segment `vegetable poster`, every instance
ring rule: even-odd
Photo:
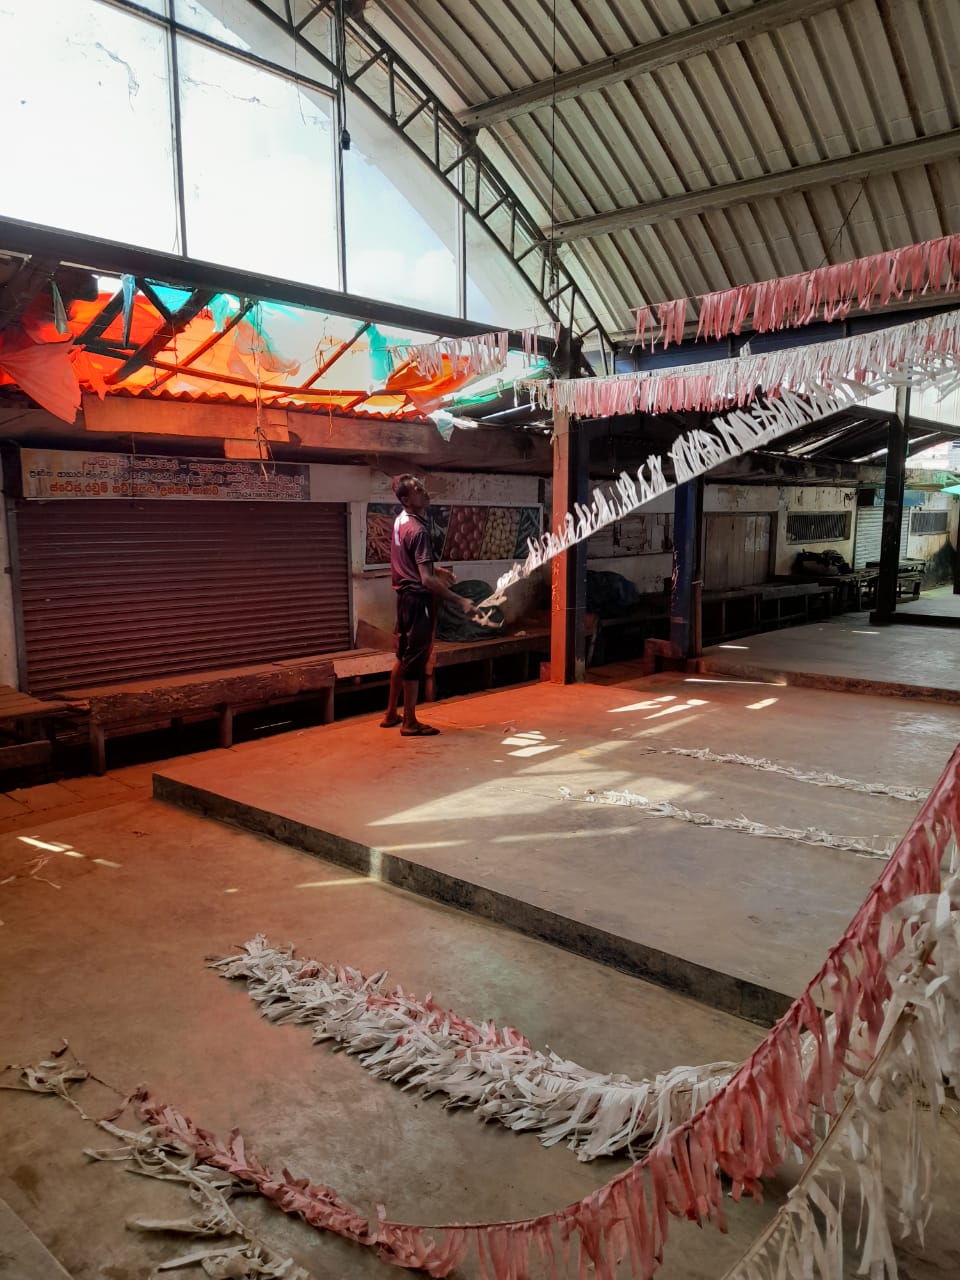
[[[435,560],[463,561],[512,560],[527,553],[527,539],[538,540],[542,533],[542,508],[538,506],[451,505],[430,507],[429,514]],[[369,566],[388,564],[394,520],[402,508],[396,503],[369,503],[367,507],[365,535],[365,563]]]

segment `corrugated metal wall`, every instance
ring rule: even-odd
[[[128,502],[92,501],[19,502],[17,513],[19,575],[28,689],[36,693],[320,653],[351,647],[347,508],[339,504],[305,503]]]

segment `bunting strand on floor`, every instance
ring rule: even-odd
[[[568,787],[562,786],[558,790],[562,800],[579,800],[586,803],[638,809],[649,817],[671,819],[703,827],[726,830],[757,837],[783,840],[856,853],[858,856],[881,859],[890,858],[896,842],[891,840],[878,845],[865,838],[850,836],[838,836],[816,827],[792,828],[780,825],[770,825],[745,818],[727,819],[681,808],[666,800],[655,800],[626,790],[597,792],[587,790],[580,796],[575,796]]]
[[[865,1227],[859,1247],[861,1272],[876,1277],[896,1275],[880,1162],[870,1142],[870,1127],[888,1095],[924,1089],[933,1112],[943,1099],[943,1085],[960,1086],[960,883],[955,877],[960,829],[960,747],[820,972],[747,1060],[696,1114],[672,1130],[640,1161],[573,1205],[531,1219],[428,1227],[390,1221],[383,1210],[374,1226],[329,1188],[267,1168],[249,1154],[239,1133],[223,1143],[141,1089],[132,1099],[155,1136],[173,1139],[203,1162],[255,1187],[285,1211],[376,1249],[386,1260],[442,1278],[472,1257],[492,1280],[521,1280],[537,1272],[552,1280],[573,1266],[581,1277],[614,1280],[620,1263],[648,1280],[662,1261],[671,1217],[722,1222],[727,1178],[734,1197],[762,1195],[762,1179],[773,1174],[791,1151],[804,1152],[816,1174],[816,1153],[826,1119],[835,1118],[834,1133],[845,1131],[856,1162],[847,1177],[861,1197]],[[838,1211],[823,1209],[830,1191],[811,1175],[794,1201],[798,1213],[782,1238],[767,1232],[743,1263],[743,1280],[787,1275],[797,1230],[805,1244],[804,1274],[836,1280]],[[901,1175],[898,1214],[901,1234],[921,1231],[928,1211],[926,1149],[915,1137],[893,1155]]]
[[[357,970],[294,958],[293,948],[276,949],[261,934],[243,944],[239,954],[209,963],[225,978],[245,980],[249,995],[265,1018],[276,1024],[304,1024],[312,1027],[314,1043],[330,1040],[354,1055],[371,1074],[425,1095],[444,1094],[448,1107],[472,1107],[483,1120],[494,1120],[514,1130],[534,1132],[545,1147],[564,1142],[583,1161],[645,1149],[698,1110],[727,1080],[737,1064],[721,1062],[694,1067],[678,1066],[651,1079],[633,1081],[625,1076],[592,1072],[554,1053],[538,1053],[518,1031],[486,1021],[479,1024],[436,1005],[429,994],[421,1000],[399,988],[386,989],[386,973],[366,977]]]
[[[644,751],[676,755],[718,763],[746,766],[756,770],[774,772],[806,784],[822,787],[835,788],[871,795],[881,795],[907,801],[919,801],[926,798],[927,790],[876,782],[865,782],[821,771],[800,769],[794,766],[785,765],[763,758],[755,758],[732,753],[717,753],[707,748],[660,747],[644,745]]]
[[[135,1098],[142,1117],[158,1130],[191,1148],[207,1164],[227,1170],[260,1189],[286,1211],[375,1248],[390,1260],[441,1278],[473,1257],[492,1280],[519,1280],[537,1272],[553,1279],[573,1267],[582,1278],[591,1270],[598,1280],[614,1280],[620,1261],[648,1280],[662,1262],[671,1217],[722,1221],[727,1178],[736,1200],[745,1192],[760,1198],[763,1183],[795,1149],[813,1158],[827,1117],[845,1117],[865,1077],[871,1081],[867,1103],[877,1106],[877,1091],[920,1077],[937,1102],[937,1070],[951,1083],[960,1083],[960,925],[956,882],[943,884],[949,868],[955,867],[960,823],[960,747],[854,919],[814,979],[748,1059],[695,1115],[669,1132],[646,1157],[573,1205],[528,1220],[430,1227],[389,1221],[384,1212],[374,1228],[329,1189],[267,1169],[248,1153],[239,1134],[223,1144],[144,1092]],[[876,1160],[867,1153],[849,1175],[863,1202],[866,1228],[860,1247],[863,1273],[892,1276],[890,1234]],[[897,1154],[904,1170],[899,1208],[901,1228],[920,1229],[926,1213],[915,1144]],[[911,1021],[898,1059],[888,1047],[891,1023],[897,1027],[907,1004]],[[821,1270],[818,1259],[827,1257],[818,1234],[809,1274],[835,1280],[836,1271]],[[774,1264],[786,1272],[788,1246],[771,1236]],[[924,1022],[914,1014],[923,1001],[933,1014]],[[814,1210],[806,1209],[807,1218],[816,1229]]]

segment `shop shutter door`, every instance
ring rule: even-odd
[[[879,561],[880,556],[883,507],[862,507],[857,510],[856,517],[854,560],[854,568],[860,569],[870,562]]]
[[[866,507],[858,509],[855,535],[854,568],[863,568],[866,564],[880,561],[883,507],[870,508]],[[900,560],[907,558],[907,551],[910,517],[910,510],[904,510],[900,534]]]
[[[163,502],[137,503],[89,500],[18,503],[18,557],[28,689],[35,693],[317,654],[351,647],[346,507],[340,504]]]

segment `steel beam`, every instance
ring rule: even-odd
[[[324,311],[352,319],[453,337],[476,336],[490,331],[488,325],[274,277],[270,277],[199,260],[92,237],[83,236],[14,219],[0,218],[0,249],[25,254],[39,254],[67,264],[88,268],[98,274],[145,276],[154,281],[195,289],[202,288]]]
[[[701,556],[704,482],[702,476],[678,486],[675,493],[673,537],[673,561],[671,595],[670,638],[677,656],[685,660],[701,657],[701,632],[700,615],[703,583],[702,579]]]
[[[353,13],[346,14],[345,37],[357,53],[356,68],[343,78],[346,84],[405,145],[426,162],[460,207],[471,213],[514,267],[554,320],[562,319],[548,302],[537,284],[538,271],[520,270],[520,262],[532,250],[544,261],[549,253],[538,224],[494,166],[477,147],[473,131],[465,129],[427,84],[371,26]],[[246,0],[256,10],[288,34],[295,44],[321,60],[326,56],[306,35],[292,26],[264,0]],[[561,263],[557,266],[560,276],[571,283],[571,307],[577,303],[612,346],[592,306]],[[440,137],[448,139],[457,158],[454,163],[440,163]],[[490,219],[493,211],[505,205],[508,215],[499,226]],[[419,134],[415,127],[424,115],[433,126]],[[397,102],[413,102],[413,106],[398,117]],[[530,247],[526,252],[517,237],[520,231]],[[493,194],[494,204],[489,208],[489,198],[483,190]]]
[[[117,385],[144,366],[151,363],[155,357],[171,343],[215,296],[217,292],[208,288],[194,291],[178,310],[169,316],[149,340],[136,349],[118,368],[103,379],[106,385]]]
[[[561,100],[572,98],[686,60],[837,7],[849,0],[756,0],[753,4],[651,42],[640,45],[498,97],[458,113],[458,121],[467,127],[484,128]]]
[[[0,287],[0,331],[20,318],[43,288],[47,287],[52,280],[58,263],[55,257],[35,256],[22,262],[8,281]]]
[[[734,182],[560,223],[554,228],[554,241],[570,241],[605,234],[627,228],[673,221],[746,202],[775,197],[797,191],[894,172],[954,158],[960,154],[960,128],[892,146],[878,148],[853,155],[809,164],[755,178]]]
[[[896,413],[890,417],[886,462],[879,573],[877,584],[875,608],[870,617],[871,624],[880,625],[894,621],[896,602],[907,453],[909,445],[909,421],[910,387],[898,387],[897,392]]]

